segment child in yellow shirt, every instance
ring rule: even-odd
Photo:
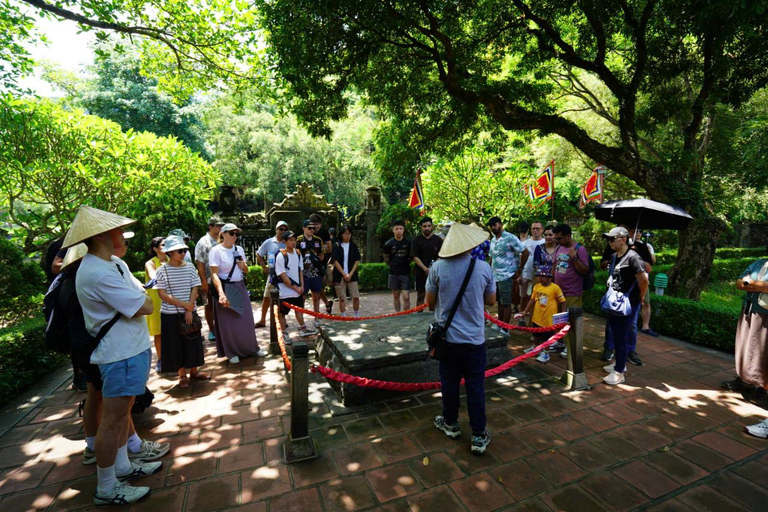
[[[565,298],[560,287],[552,282],[552,273],[551,268],[542,265],[537,271],[538,283],[533,289],[531,299],[523,312],[515,315],[516,319],[524,318],[527,314],[532,314],[531,320],[534,327],[547,327],[553,325],[553,317],[556,313],[565,311]],[[537,344],[544,342],[555,333],[549,332],[543,333],[534,333],[534,338]],[[543,351],[536,360],[546,363],[549,359],[549,355]],[[564,349],[564,344],[558,342],[549,349],[556,351]]]

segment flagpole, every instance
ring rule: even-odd
[[[551,185],[552,189],[551,204],[551,218],[552,224],[554,224],[555,216],[555,162],[553,159],[551,163],[552,167],[552,181]]]

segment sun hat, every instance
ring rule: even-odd
[[[470,250],[486,241],[490,235],[487,232],[474,225],[467,225],[459,223],[454,223],[447,235],[439,253],[439,257],[445,258],[457,255]]]
[[[84,205],[79,208],[77,214],[65,237],[62,248],[68,248],[95,236],[108,232],[114,229],[121,228],[135,223],[135,220],[88,206]]]
[[[65,270],[71,265],[82,259],[88,251],[87,247],[84,243],[80,243],[69,248],[63,259],[61,267],[61,272]]]
[[[177,235],[173,236],[173,235],[165,238],[163,248],[163,252],[169,253],[175,250],[182,249],[188,249],[188,247],[185,243],[182,237]]]
[[[629,233],[627,229],[622,227],[615,227],[608,232],[609,233],[604,233],[603,236],[604,238],[615,237],[625,237],[629,238]]]
[[[288,224],[285,221],[281,220],[282,221],[278,221],[275,227],[275,229],[277,229],[284,226],[284,227],[288,228]]]
[[[241,234],[242,230],[232,223],[227,223],[221,228],[221,232],[223,233],[225,232],[236,231]]]

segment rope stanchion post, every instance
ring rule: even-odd
[[[309,363],[308,359],[309,349],[305,342],[296,341],[293,346],[292,355],[291,387],[291,408],[290,431],[287,442],[283,446],[284,462],[293,463],[318,457],[317,451],[309,432],[308,379]]]
[[[583,336],[584,332],[583,313],[582,308],[574,307],[568,308],[570,329],[566,344],[568,352],[567,363],[567,369],[561,378],[561,382],[568,388],[572,390],[584,390],[590,388],[586,375],[583,369]]]
[[[277,328],[278,320],[279,296],[279,290],[275,286],[270,292],[270,326],[269,324],[270,332],[270,337],[269,352],[273,355],[279,355],[281,352],[278,341]]]

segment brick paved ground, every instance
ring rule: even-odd
[[[600,384],[603,362],[599,360],[603,321],[596,317],[586,317],[585,364],[593,390],[567,393],[554,379],[563,372],[564,359],[556,357],[546,365],[535,363],[521,367],[525,377],[517,380],[502,376],[487,382],[488,422],[494,438],[484,458],[470,455],[466,415],[461,415],[463,438],[452,442],[431,426],[433,416],[440,413],[439,394],[410,395],[352,411],[340,408],[325,381],[311,378],[312,433],[322,456],[314,461],[288,466],[282,462],[280,448],[288,428],[288,386],[279,357],[271,356],[261,363],[248,358],[235,367],[215,357],[215,350],[209,345],[206,368],[215,378],[182,391],[167,377],[153,375],[149,385],[157,395],[155,405],[136,421],[141,436],[172,443],[161,472],[136,483],[153,487],[153,496],[129,510],[177,511],[238,510],[256,511],[435,510],[603,511],[765,510],[768,499],[768,442],[744,435],[743,426],[763,419],[766,412],[736,394],[719,391],[718,382],[732,377],[731,357],[669,340],[641,336],[639,346],[646,365],[628,369],[627,384],[614,389]],[[68,380],[33,408],[16,426],[0,438],[0,511],[47,510],[86,510],[91,508],[95,485],[94,466],[82,466],[83,433],[76,409],[83,395],[70,390]],[[371,294],[361,300],[367,314],[390,309],[389,294]],[[529,342],[524,336],[512,336],[510,354],[519,354]]]

